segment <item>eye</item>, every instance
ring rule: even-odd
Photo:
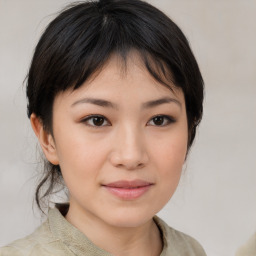
[[[109,126],[110,125],[108,121],[104,116],[100,115],[93,115],[89,116],[82,120],[82,123],[84,123],[88,126],[97,127]]]
[[[162,115],[156,115],[158,116],[154,116],[148,123],[149,125],[158,126],[166,126],[170,124],[175,122],[174,118],[170,117],[172,116]]]

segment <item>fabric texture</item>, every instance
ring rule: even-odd
[[[0,248],[0,256],[111,256],[111,254],[101,249],[94,244],[81,232],[67,221],[63,216],[61,209],[54,208],[49,211],[47,222],[45,222],[30,235],[22,239],[16,241],[4,247]],[[163,250],[160,256],[204,256],[206,255],[203,249],[197,241],[191,237],[170,227],[162,220],[155,215],[154,220],[158,226],[162,234],[163,244]]]
[[[256,256],[256,233],[240,248],[239,248],[236,254],[236,256]]]

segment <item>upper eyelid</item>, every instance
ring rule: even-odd
[[[90,114],[92,115],[88,115],[80,119],[82,120],[91,119],[89,118],[98,117],[102,117],[106,119],[107,119],[104,115],[98,114]]]

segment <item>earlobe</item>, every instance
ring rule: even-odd
[[[34,132],[39,142],[47,160],[53,164],[54,165],[58,165],[59,163],[57,152],[55,144],[53,137],[49,132],[44,129],[42,122],[34,113],[32,113],[30,119],[31,125]]]

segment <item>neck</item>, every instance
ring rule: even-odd
[[[161,235],[159,230],[153,219],[151,219],[145,223],[139,226],[133,227],[119,227],[111,225],[87,213],[83,214],[76,212],[76,210],[71,207],[66,215],[66,219],[77,228],[82,232],[97,246],[113,255],[118,256],[128,256],[141,255],[160,256],[162,249],[162,244]]]

